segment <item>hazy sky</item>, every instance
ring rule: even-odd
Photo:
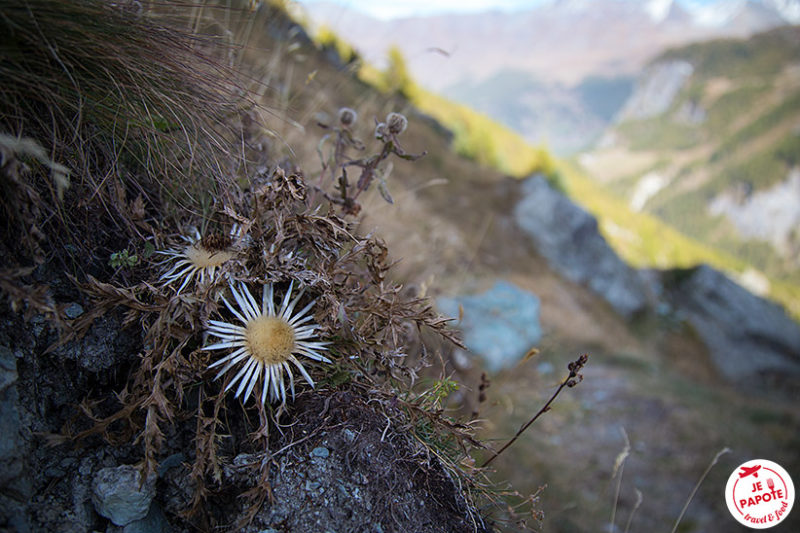
[[[543,3],[548,0],[324,0],[363,12],[382,19],[447,12],[456,12],[483,11],[493,9],[513,10],[521,9]],[[307,4],[316,0],[296,0],[301,4]]]
[[[493,9],[510,10],[524,9],[553,0],[294,0],[300,4],[307,4],[316,1],[323,1],[337,4],[369,14],[375,17],[385,19],[448,12],[468,12],[485,11]],[[708,3],[712,0],[679,0],[683,4],[689,4],[702,5]],[[658,3],[667,2],[671,0],[650,0]]]

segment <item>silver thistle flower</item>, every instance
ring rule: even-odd
[[[172,249],[156,252],[161,255],[167,256],[166,262],[174,261],[173,266],[159,277],[165,286],[177,282],[181,282],[177,292],[178,294],[196,277],[202,285],[213,279],[218,268],[231,259],[235,257],[235,251],[232,246],[232,239],[225,236],[212,234],[201,238],[199,232],[195,231],[196,238],[192,239],[182,236],[188,245],[179,249]]]
[[[234,349],[231,353],[211,364],[209,369],[224,365],[214,379],[218,379],[234,367],[241,364],[240,369],[224,388],[226,392],[238,384],[235,397],[244,394],[242,402],[246,402],[263,374],[260,399],[263,406],[268,393],[272,402],[280,401],[282,405],[286,402],[285,372],[289,378],[289,386],[293,399],[295,394],[294,380],[291,365],[295,367],[313,388],[314,382],[297,357],[301,356],[317,361],[331,363],[322,353],[330,343],[312,340],[319,324],[305,324],[314,318],[309,313],[316,301],[312,301],[296,314],[294,310],[304,293],[304,288],[291,300],[293,281],[280,304],[280,309],[276,310],[272,283],[264,285],[262,291],[262,302],[260,308],[244,283],[240,283],[239,289],[230,284],[230,291],[239,307],[232,306],[223,296],[223,303],[242,325],[213,320],[209,321],[208,332],[219,338],[220,342],[206,346],[204,350]]]

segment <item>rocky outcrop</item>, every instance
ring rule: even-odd
[[[539,322],[539,299],[531,293],[525,291],[506,281],[497,281],[491,289],[484,293],[437,299],[437,305],[444,314],[455,317],[461,315],[461,320],[458,326],[463,332],[465,344],[471,352],[484,358],[486,369],[493,373],[512,366],[541,340],[541,328]]]
[[[749,292],[720,272],[704,265],[688,271],[674,271],[665,273],[665,294],[676,312],[690,323],[707,346],[714,364],[729,381],[746,386],[764,386],[775,382],[800,384],[800,325],[790,319],[780,307]]]
[[[530,238],[538,252],[547,259],[553,269],[572,281],[586,285],[603,298],[621,315],[629,317],[645,309],[648,304],[648,290],[640,275],[620,259],[599,232],[596,219],[561,193],[552,188],[542,176],[533,176],[522,184],[522,197],[514,209],[514,217],[517,224]]]
[[[668,61],[657,63],[648,67],[640,77],[633,93],[624,106],[618,117],[618,121],[643,119],[655,117],[664,113],[669,109],[677,95],[684,86],[694,70],[691,64],[685,61]]]
[[[17,354],[6,346],[0,344],[0,530],[4,525],[13,531],[25,532],[30,530],[27,519],[24,515],[25,502],[31,495],[31,484],[24,474],[25,464],[24,458],[28,450],[27,442],[22,435],[22,427],[19,410],[19,397],[17,389],[18,376],[16,365]]]
[[[733,187],[717,196],[709,204],[708,208],[711,215],[723,215],[736,229],[741,236],[768,241],[782,255],[800,265],[798,250],[800,246],[800,175],[800,167],[793,167],[784,181],[764,190],[752,191],[747,187]]]

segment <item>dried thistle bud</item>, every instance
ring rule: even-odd
[[[224,235],[211,233],[207,235],[200,240],[200,245],[207,250],[215,252],[228,249],[232,243],[232,239],[229,237]]]
[[[388,129],[389,133],[396,135],[402,134],[406,130],[408,123],[407,119],[403,114],[393,112],[388,114],[386,118],[386,122]]]
[[[387,133],[387,127],[385,123],[381,122],[376,125],[374,136],[378,139],[381,139],[385,137]]]
[[[357,120],[358,116],[356,111],[350,108],[344,107],[338,111],[338,119],[341,125],[345,127],[349,127],[354,124]]]

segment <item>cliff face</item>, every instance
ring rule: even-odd
[[[618,115],[617,120],[619,121],[649,118],[663,114],[671,107],[677,95],[685,86],[693,70],[692,64],[684,61],[674,61],[654,64],[643,72],[639,77],[633,92]]]
[[[589,288],[626,318],[645,311],[670,314],[689,323],[706,345],[718,371],[732,383],[760,389],[781,388],[790,391],[800,386],[800,326],[777,305],[753,294],[718,271],[705,265],[689,271],[669,270],[657,273],[636,270],[625,264],[609,246],[599,231],[596,219],[553,188],[542,177],[531,177],[521,185],[521,198],[514,208],[514,219],[553,268],[567,278]]]
[[[522,196],[514,209],[515,222],[529,235],[538,251],[546,258],[552,267],[571,280],[588,286],[610,304],[621,316],[630,317],[648,307],[648,290],[635,271],[623,262],[600,235],[596,219],[562,194],[556,191],[541,177],[531,177],[522,184],[521,190]]]

